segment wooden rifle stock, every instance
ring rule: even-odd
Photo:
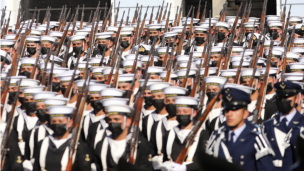
[[[132,23],[135,23],[137,16],[138,2],[136,8],[133,18]]]
[[[83,4],[82,12],[80,25],[79,28],[80,29],[82,29],[83,25],[84,13],[84,9],[85,5]]]
[[[284,23],[282,25],[283,35],[281,43],[281,46],[284,46],[286,38],[287,38],[287,34],[290,17],[292,4],[291,6],[290,4],[290,7],[289,12],[286,23]],[[285,24],[285,28],[284,30],[284,26]],[[285,22],[285,20],[283,21]]]
[[[157,15],[158,19],[158,25],[161,21],[161,19],[164,5],[164,0],[163,1],[163,2],[160,12],[158,17]]]
[[[294,46],[295,32],[295,26],[293,26],[293,29],[292,34],[290,40],[290,42],[288,46],[287,52],[290,52],[291,48]]]
[[[204,22],[205,21],[206,11],[207,4],[208,0],[207,2],[206,0],[204,9],[200,22]],[[211,17],[210,15],[209,18]]]
[[[163,20],[167,19],[165,18],[168,11],[168,2],[166,6],[166,7],[162,20]],[[170,4],[171,4],[171,3],[170,2]],[[170,9],[169,10],[170,12]]]

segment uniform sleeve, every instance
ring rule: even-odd
[[[274,113],[278,112],[278,109],[276,104],[268,100],[267,99],[265,106],[265,114],[264,119],[265,121],[271,118],[271,117]]]
[[[151,131],[151,133],[150,142],[149,142],[151,146],[151,150],[153,150],[154,154],[157,155],[157,149],[156,140],[157,142],[156,137],[156,133],[157,127],[159,122],[155,122],[157,123],[153,124]]]
[[[147,140],[140,134],[139,133],[139,137],[140,145],[137,151],[136,162],[135,164],[138,166],[141,166],[145,168],[152,168],[152,156],[154,156],[155,155],[151,147],[151,146]]]
[[[34,163],[34,167],[33,171],[40,171],[41,170],[39,161],[40,155],[39,150],[40,152],[41,146],[43,141],[41,141],[37,144],[37,148],[35,149],[37,149],[34,155],[35,162]]]
[[[256,136],[256,140],[254,146],[256,153],[255,155],[256,163],[257,170],[262,171],[264,171],[275,170],[275,166],[274,168],[272,157],[275,155],[273,149],[270,147],[268,142],[264,135],[260,133],[260,134]]]
[[[87,144],[83,142],[81,142],[78,147],[77,152],[77,153],[73,166],[73,171],[82,171],[91,170],[91,164],[93,160],[93,155],[91,153]]]

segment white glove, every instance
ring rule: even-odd
[[[163,163],[160,165],[160,167],[161,171],[170,171],[170,166],[175,162],[167,161]]]
[[[97,169],[95,163],[92,163],[91,166],[91,171],[97,171]]]
[[[186,171],[186,165],[181,165],[177,163],[173,163],[170,167],[170,171]]]
[[[32,171],[33,170],[33,166],[29,160],[24,160],[23,164],[22,162],[24,170],[25,171]]]
[[[152,159],[152,163],[154,170],[159,170],[160,168],[160,166],[163,162],[163,155],[158,155],[160,156],[154,156]]]

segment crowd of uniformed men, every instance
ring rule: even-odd
[[[264,18],[244,17],[228,16],[223,15],[223,10],[220,18],[175,17],[177,20],[169,20],[169,6],[166,14],[159,18],[163,10],[153,17],[139,15],[140,7],[133,19],[111,21],[94,17],[87,22],[65,19],[61,16],[58,21],[49,21],[47,14],[42,24],[34,20],[20,21],[15,25],[2,22],[0,46],[1,66],[1,166],[3,171],[44,170],[50,171],[69,170],[136,170],[135,166],[142,170],[182,171],[191,170],[210,170],[285,171],[303,169],[304,109],[304,57],[304,26],[302,17],[288,16],[283,17],[270,15]],[[251,5],[243,3],[239,10],[246,9]],[[200,127],[193,135],[193,131],[198,122]],[[176,159],[183,155],[181,162]],[[118,167],[124,162],[124,167]]]

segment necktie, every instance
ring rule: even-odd
[[[283,129],[284,127],[284,132],[287,132],[288,130],[286,124],[287,120],[285,116],[282,120],[280,125],[281,125]]]
[[[232,130],[232,132],[230,132],[230,139],[228,144],[230,145],[228,146],[233,146],[231,145],[235,142],[234,141],[233,139],[235,134]]]

